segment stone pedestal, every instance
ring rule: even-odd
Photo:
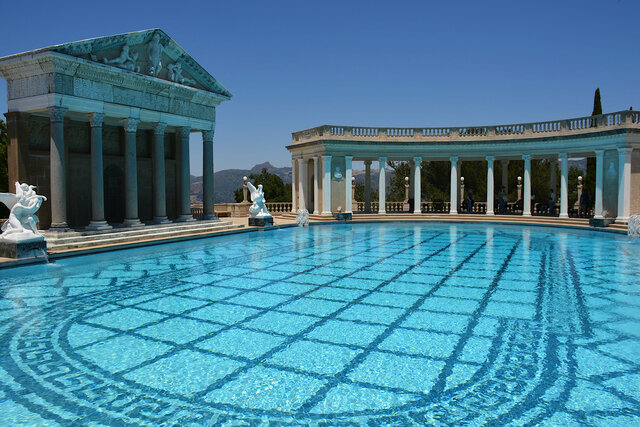
[[[615,219],[611,218],[590,218],[589,223],[590,226],[595,227],[606,227],[615,222]]]
[[[273,226],[273,217],[271,216],[262,216],[264,217],[259,217],[251,218],[250,216],[248,224],[250,226],[264,227],[269,226]]]
[[[14,241],[6,239],[0,239],[0,257],[11,258],[15,259],[20,258],[41,257],[46,255],[46,243],[43,237],[29,240],[18,241]]]
[[[336,213],[334,214],[334,218],[339,221],[345,221],[352,220],[352,213],[340,212],[341,213]]]

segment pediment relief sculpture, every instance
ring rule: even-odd
[[[186,77],[182,75],[182,67],[181,63],[177,62],[174,64],[170,64],[167,66],[169,73],[170,80],[174,82],[186,85],[195,86],[196,82],[193,80]]]
[[[131,71],[140,72],[140,67],[136,64],[139,54],[134,52],[132,53],[129,45],[124,45],[119,56],[117,58],[109,59],[104,56],[103,61],[105,64],[114,65],[127,70]]]
[[[164,50],[164,46],[160,42],[160,34],[156,32],[153,36],[151,41],[147,45],[147,52],[148,58],[150,63],[148,71],[149,75],[158,76],[162,68],[162,54]]]

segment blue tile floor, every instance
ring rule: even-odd
[[[0,270],[0,425],[357,425],[640,425],[640,242],[610,234],[557,229],[443,224],[359,224],[323,226],[252,233],[65,259],[49,265]]]

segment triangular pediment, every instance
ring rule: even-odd
[[[160,29],[147,30],[97,38],[51,46],[48,50],[112,66],[186,86],[212,92],[227,98],[233,96],[221,84],[189,55],[172,39]]]

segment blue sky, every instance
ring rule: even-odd
[[[0,56],[66,42],[157,27],[162,28],[235,96],[218,108],[215,144],[215,169],[246,168],[267,160],[277,166],[291,165],[286,145],[290,144],[291,132],[325,124],[376,126],[446,126],[513,123],[575,117],[591,114],[594,89],[600,86],[604,112],[640,107],[640,86],[637,81],[640,55],[637,21],[640,14],[639,0],[511,1],[231,1],[111,2],[50,1],[4,2],[0,30]],[[201,148],[192,136],[192,173],[201,174]],[[6,112],[6,84],[0,87],[0,112]]]

